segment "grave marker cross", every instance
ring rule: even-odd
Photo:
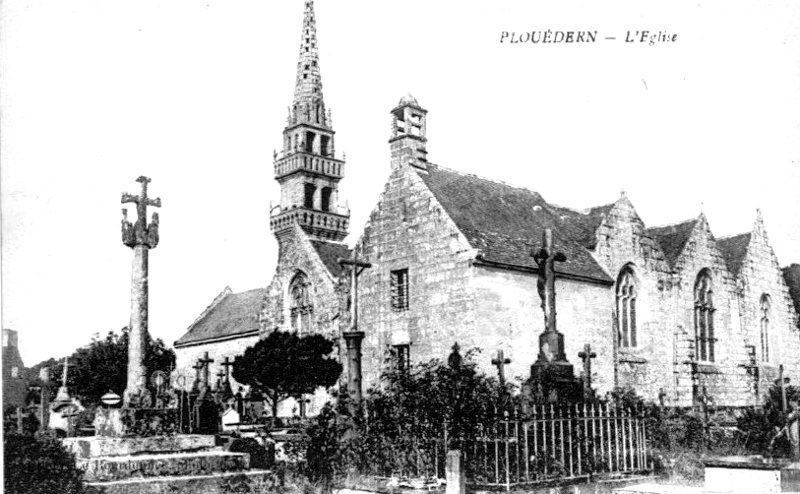
[[[201,363],[203,366],[204,384],[209,387],[209,376],[210,366],[209,364],[214,362],[214,360],[209,358],[208,352],[204,352],[204,358],[198,360],[198,363]]]
[[[584,397],[587,399],[591,398],[591,359],[598,357],[595,352],[591,351],[591,347],[590,344],[586,344],[583,351],[579,352],[578,355],[583,361],[584,373]]]
[[[496,358],[492,359],[491,363],[498,368],[498,376],[501,388],[505,389],[505,373],[504,366],[511,363],[511,359],[504,356],[504,353],[502,349],[497,351]]]
[[[204,365],[198,358],[198,360],[194,366],[192,367],[195,371],[195,379],[193,385],[193,389],[199,389],[200,387],[200,373],[204,366]]]
[[[228,356],[226,356],[224,360],[220,365],[224,367],[225,371],[225,378],[226,382],[230,382],[230,367],[234,365],[234,362],[230,360]]]

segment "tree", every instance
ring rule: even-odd
[[[342,371],[342,365],[329,355],[333,351],[334,343],[322,336],[316,334],[301,336],[295,333],[274,331],[251,347],[247,348],[243,355],[235,358],[232,375],[234,379],[263,393],[271,405],[273,421],[276,417],[278,404],[289,397],[296,397],[314,392],[317,388],[334,386]]]
[[[127,385],[128,339],[129,330],[125,326],[119,335],[111,330],[104,338],[94,337],[89,345],[79,348],[68,357],[69,362],[67,385],[72,395],[78,398],[85,404],[96,404],[104,394],[111,390],[121,395]],[[173,350],[167,348],[161,339],[147,338],[144,362],[147,375],[157,370],[168,371],[175,365],[175,355]],[[38,375],[41,367],[51,367],[51,377],[49,385],[52,394],[62,383],[64,359],[49,359],[29,369],[29,376],[33,385],[38,386],[43,385]]]

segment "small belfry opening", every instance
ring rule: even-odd
[[[321,210],[326,212],[330,212],[331,208],[331,201],[332,189],[329,187],[324,187],[321,191]]]
[[[320,155],[327,157],[329,154],[329,149],[330,137],[326,135],[321,135],[320,138]]]
[[[317,135],[313,132],[307,131],[305,135],[305,152],[309,153],[313,153],[314,146],[314,142]]]
[[[314,207],[314,197],[316,190],[316,185],[309,183],[304,184],[304,207],[311,209],[315,208]]]

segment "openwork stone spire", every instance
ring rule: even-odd
[[[303,123],[311,123],[325,127],[330,127],[329,117],[326,111],[323,98],[321,77],[320,73],[316,27],[313,0],[306,0],[301,38],[293,105],[290,117],[292,124]]]

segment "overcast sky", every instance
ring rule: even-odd
[[[705,213],[716,237],[750,231],[759,207],[781,266],[800,261],[800,36],[800,2],[546,2],[317,0],[316,7],[320,62],[326,105],[332,110],[337,152],[346,152],[346,176],[340,187],[340,201],[349,201],[352,217],[349,245],[357,238],[389,175],[389,112],[407,91],[428,111],[428,158],[439,165],[528,187],[553,203],[580,209],[615,201],[624,188],[648,227],[677,222]],[[279,148],[293,91],[303,10],[303,0],[169,1],[10,0],[2,3],[2,299],[2,326],[17,330],[25,365],[67,354],[97,334],[124,327],[129,321],[131,251],[120,242],[121,192],[138,192],[137,176],[151,176],[150,193],[162,199],[160,243],[150,256],[150,333],[171,345],[226,285],[239,292],[269,284],[277,258],[277,244],[269,229],[269,205],[280,201],[272,167],[273,149]],[[549,31],[598,31],[596,43],[500,43],[502,32]],[[624,42],[628,30],[677,33],[676,42],[654,44]]]

